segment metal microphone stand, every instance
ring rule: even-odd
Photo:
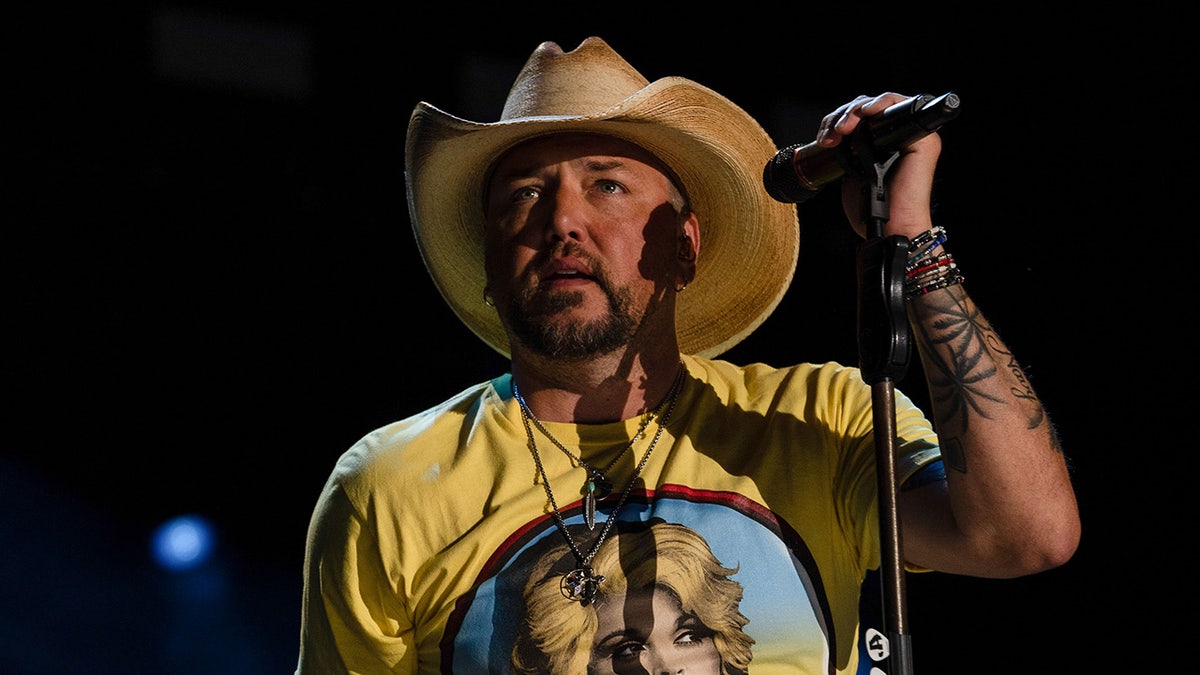
[[[883,178],[900,153],[893,153],[884,163],[875,162],[869,143],[862,143],[857,154],[865,159],[862,173],[863,181],[864,214],[868,214],[866,238],[859,246],[857,261],[859,303],[857,309],[859,359],[864,380],[872,387],[872,398],[878,487],[881,554],[880,566],[885,642],[877,635],[867,634],[868,656],[877,662],[872,675],[913,675],[911,638],[907,631],[905,575],[897,499],[898,488],[895,467],[896,431],[895,384],[906,373],[911,347],[903,290],[905,267],[910,241],[901,235],[882,237],[883,226],[889,219],[888,193]],[[867,181],[867,161],[874,175],[873,183]]]

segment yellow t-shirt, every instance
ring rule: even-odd
[[[871,391],[857,369],[831,363],[775,368],[760,364],[744,366],[688,356],[682,389],[652,453],[644,456],[660,426],[655,419],[631,445],[642,418],[597,425],[542,423],[569,452],[612,477],[613,493],[599,503],[594,531],[583,526],[582,490],[588,472],[534,427],[535,448],[573,545],[584,556],[602,531],[607,539],[593,559],[595,573],[611,581],[633,575],[647,544],[634,545],[634,531],[666,523],[695,538],[701,549],[726,571],[705,576],[705,582],[737,591],[720,609],[691,589],[698,572],[679,572],[670,583],[663,579],[674,563],[658,564],[659,587],[668,588],[678,608],[692,617],[685,644],[714,649],[725,663],[748,663],[756,674],[854,672],[859,594],[865,573],[880,564]],[[316,505],[308,536],[299,673],[435,673],[510,672],[515,651],[535,649],[516,660],[526,664],[563,650],[579,652],[578,659],[621,658],[639,635],[627,625],[622,648],[601,647],[595,609],[621,598],[601,596],[589,609],[558,594],[537,621],[562,623],[561,640],[546,640],[532,620],[534,570],[556,588],[562,572],[582,566],[556,521],[508,375],[469,388],[436,407],[371,432],[341,457]],[[900,481],[939,456],[931,425],[908,398],[896,394],[897,472]],[[648,550],[666,552],[673,544],[651,539]],[[626,499],[612,525],[606,521],[623,493]],[[635,466],[645,460],[640,474],[630,486]]]

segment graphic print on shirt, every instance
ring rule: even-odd
[[[444,671],[472,673],[502,666],[506,672],[555,673],[620,673],[652,656],[671,671],[744,673],[752,661],[802,663],[827,673],[832,642],[823,590],[803,543],[765,511],[736,494],[704,492],[665,485],[652,496],[632,494],[591,563],[594,573],[605,578],[595,602],[587,606],[564,597],[562,577],[579,566],[578,559],[550,517],[543,518],[509,541],[508,550],[498,552],[472,595],[463,598],[447,626],[443,645]],[[594,531],[588,531],[577,508],[563,514],[577,548],[586,555],[604,525],[599,519]]]

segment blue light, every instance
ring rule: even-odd
[[[174,518],[160,525],[155,532],[152,543],[152,552],[157,563],[164,568],[171,570],[186,570],[195,568],[203,564],[211,556],[214,545],[214,536],[213,529],[206,520],[198,516],[187,515]]]

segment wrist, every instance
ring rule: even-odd
[[[964,279],[953,256],[943,248],[942,244],[946,241],[947,236],[945,228],[934,226],[911,238],[907,260],[905,265],[904,294],[906,301],[933,291],[962,283]]]

